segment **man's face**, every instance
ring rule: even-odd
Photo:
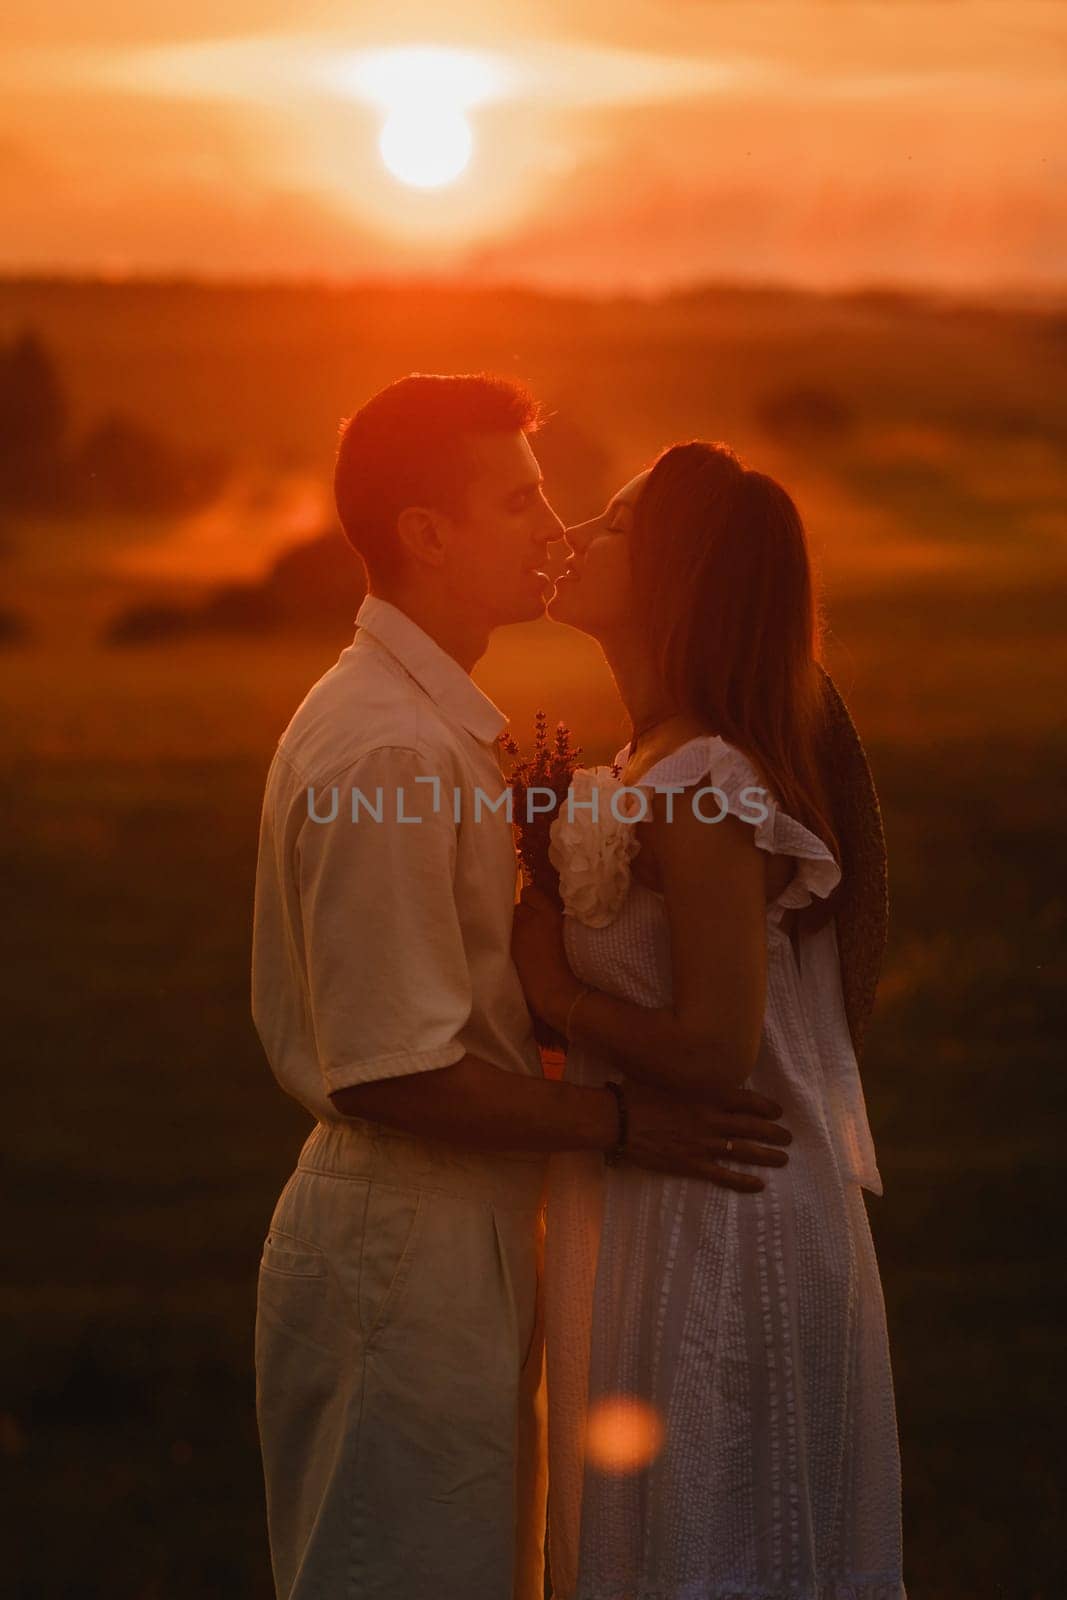
[[[474,434],[467,443],[472,472],[462,508],[446,525],[447,558],[440,577],[466,609],[477,609],[489,628],[539,618],[552,585],[543,572],[548,544],[562,536],[563,525],[546,500],[539,465],[527,438],[522,432]]]

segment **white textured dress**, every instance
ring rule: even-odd
[[[716,785],[730,811],[753,825],[758,848],[796,858],[795,877],[767,912],[768,969],[765,1022],[758,1063],[745,1085],[778,1100],[793,1138],[787,1167],[759,1169],[767,1185],[758,1195],[604,1164],[587,1153],[556,1156],[550,1164],[546,1257],[550,1475],[549,1552],[555,1600],[903,1600],[898,1439],[883,1297],[862,1190],[882,1191],[841,993],[835,923],[800,937],[798,953],[781,925],[783,911],[829,895],[841,874],[827,845],[776,806],[747,757],[717,736],[692,740],[646,772],[638,787]],[[569,960],[581,980],[638,1005],[665,1007],[672,999],[669,932],[663,898],[631,879],[614,919],[598,928],[567,914],[564,933]],[[663,1444],[650,1466],[625,1473],[601,1471],[582,1459],[587,1409],[618,1395],[653,1406],[663,1427]],[[566,1080],[593,1085],[620,1074],[618,1065],[576,1045],[567,1054]],[[579,871],[619,875],[619,859],[586,840]],[[761,787],[769,815],[755,823],[748,787]]]

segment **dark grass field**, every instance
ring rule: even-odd
[[[904,1460],[906,1567],[910,1600],[1061,1600],[1067,1589],[1063,1544],[1060,1152],[1064,1115],[1065,904],[1064,545],[1052,508],[1064,474],[1063,442],[1038,400],[1055,324],[972,315],[968,330],[921,307],[762,307],[756,298],[612,319],[602,307],[590,320],[586,348],[629,349],[637,373],[659,373],[660,398],[640,397],[633,371],[615,417],[583,411],[588,426],[632,450],[679,430],[683,334],[741,370],[836,374],[867,420],[814,466],[803,448],[794,454],[826,572],[831,666],[865,732],[885,811],[891,865],[892,939],[863,1074],[886,1193],[867,1200],[884,1276]],[[140,589],[113,553],[175,539],[173,527],[66,527],[8,517],[7,596],[33,616],[35,639],[0,656],[0,698],[8,731],[1,771],[7,1110],[3,1141],[10,1207],[2,1278],[0,1444],[6,1470],[5,1596],[268,1600],[271,1593],[254,1411],[252,1344],[256,1269],[268,1217],[310,1123],[271,1080],[248,1014],[249,927],[259,799],[273,743],[300,696],[347,637],[198,641],[117,653],[99,644],[100,622]],[[23,289],[12,318],[32,305],[75,371],[79,407],[92,408],[114,381],[109,339],[147,406],[153,362],[170,424],[207,385],[204,328],[224,328],[224,316],[159,291],[154,321],[136,296],[78,321],[65,298]],[[479,674],[523,734],[537,706],[568,719],[592,762],[613,754],[626,729],[592,653],[561,630],[543,627],[503,634]],[[262,321],[230,324],[228,361],[242,374],[302,343],[332,360],[326,313],[291,300],[292,319],[265,343]],[[550,362],[579,389],[583,347],[555,331]],[[277,438],[286,401],[240,394],[235,408],[258,407]],[[387,377],[418,363],[393,325]],[[508,341],[497,311],[487,313],[479,355]],[[988,422],[1008,391],[1031,423]],[[300,470],[322,470],[303,454],[304,415],[290,436]],[[975,415],[1002,440],[997,475]],[[904,446],[938,471],[896,470]],[[856,488],[857,459],[884,465]],[[321,422],[332,404],[329,383],[312,406]],[[859,363],[856,318],[868,328]]]
[[[3,785],[16,813],[55,822],[52,846],[28,852],[16,826],[3,862],[12,890],[5,929],[12,1059],[8,1175],[17,1224],[8,1236],[3,1329],[12,1568],[19,1596],[268,1596],[269,1587],[253,1404],[251,1346],[256,1264],[270,1211],[306,1130],[304,1114],[274,1089],[247,1016],[248,916],[261,763],[11,769]],[[1006,740],[958,743],[926,753],[881,743],[871,750],[885,805],[893,866],[893,941],[865,1077],[886,1192],[867,1201],[884,1274],[903,1444],[909,1592],[925,1600],[985,1595],[1051,1600],[1062,1593],[1058,1294],[1064,1007],[1061,805],[1067,750],[1015,748]],[[1019,791],[1014,814],[1001,786],[1007,770]]]

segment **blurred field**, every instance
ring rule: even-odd
[[[273,1085],[247,1016],[248,937],[259,797],[274,742],[305,689],[348,640],[347,627],[108,649],[100,641],[109,617],[133,600],[200,596],[222,580],[260,572],[276,552],[320,526],[335,423],[379,384],[410,369],[516,370],[583,432],[556,500],[565,517],[592,515],[602,491],[674,437],[725,437],[785,481],[803,506],[825,581],[830,665],[866,736],[883,799],[891,854],[893,937],[864,1075],[887,1193],[868,1202],[885,1280],[904,1454],[908,1584],[910,1600],[1057,1600],[1067,1590],[1061,1546],[1057,1173],[1063,1106],[1065,671],[1067,400],[1057,382],[1067,327],[1058,315],[868,297],[836,300],[725,291],[652,305],[405,293],[0,285],[0,338],[32,325],[55,353],[78,420],[121,405],[189,447],[223,451],[235,467],[221,504],[187,517],[82,519],[0,512],[0,571],[30,633],[0,654],[8,1035],[12,1043],[5,1153],[17,1214],[5,1237],[1,1446],[11,1472],[8,1592],[21,1597],[266,1600],[270,1593],[250,1368],[259,1242],[307,1125]],[[538,705],[568,721],[594,761],[622,744],[626,728],[594,650],[562,629],[541,624],[501,634],[478,674],[523,735]]]

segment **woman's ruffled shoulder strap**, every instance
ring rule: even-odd
[[[801,908],[810,904],[813,897],[827,898],[839,884],[842,872],[830,848],[815,834],[782,809],[746,753],[717,735],[703,735],[686,743],[647,770],[632,787],[656,790],[695,790],[689,801],[696,814],[711,825],[729,813],[754,828],[757,847],[771,854],[793,856],[798,870],[775,904],[783,908]]]

